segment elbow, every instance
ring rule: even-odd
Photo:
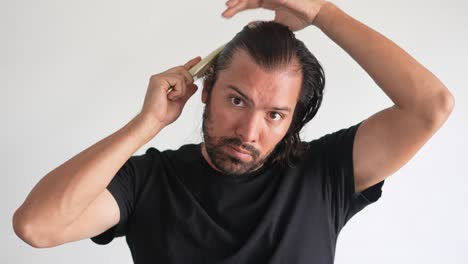
[[[444,100],[444,108],[449,115],[453,110],[455,106],[455,99],[453,95],[453,94],[448,91],[447,90],[447,95],[445,96],[443,102]]]
[[[20,209],[15,211],[12,219],[12,223],[15,234],[22,240],[26,243],[32,247],[37,248],[44,248],[51,247],[49,240],[43,238],[39,238],[36,233],[34,225],[33,225],[27,221],[22,217]]]
[[[453,94],[448,91],[439,97],[438,110],[436,116],[435,121],[444,122],[452,112],[454,108],[455,104],[455,100]]]
[[[439,128],[444,124],[452,112],[454,108],[455,104],[455,100],[453,95],[447,90],[446,90],[436,99],[434,104],[433,105],[430,117],[430,123],[431,127],[438,129]]]

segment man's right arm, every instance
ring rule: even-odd
[[[30,193],[24,202],[16,211],[13,217],[13,226],[16,234],[27,243],[34,247],[53,247],[71,241],[87,238],[104,231],[108,228],[118,223],[120,211],[114,198],[106,188],[114,176],[131,155],[155,136],[163,128],[149,121],[147,116],[139,114],[121,129],[88,148],[53,170],[40,180]]]
[[[179,117],[186,102],[196,92],[197,87],[193,82],[193,78],[188,70],[201,60],[199,56],[181,66],[175,67],[151,77],[141,112],[122,128],[116,132],[93,145],[50,172],[39,181],[29,194],[24,202],[16,211],[13,216],[13,227],[15,232],[20,238],[33,247],[50,247],[98,235],[118,223],[120,219],[120,210],[116,201],[107,188],[113,178],[131,156],[141,147],[158,134],[160,130],[173,122]]]

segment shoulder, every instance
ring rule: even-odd
[[[338,130],[331,132],[325,134],[320,137],[305,143],[307,145],[307,149],[315,153],[320,152],[323,154],[326,153],[340,152],[347,148],[352,149],[353,147],[354,139],[358,128],[362,122],[359,122],[348,127],[342,128]]]
[[[153,163],[164,164],[183,164],[188,163],[197,162],[198,155],[197,151],[199,151],[199,144],[185,144],[177,148],[161,150],[155,147],[149,147],[143,156],[149,161],[150,159]]]
[[[361,123],[357,123],[348,127],[342,128],[325,134],[319,137],[309,141],[301,141],[304,151],[299,162],[298,160],[298,165],[312,166],[318,166],[319,163],[327,163],[331,160],[346,158],[351,156],[354,140],[357,129]]]
[[[184,144],[186,145],[182,145],[176,149],[167,149],[159,153],[163,156],[169,158],[188,159],[194,156],[200,148],[199,144]]]
[[[148,148],[143,155],[146,156],[150,157],[159,156],[180,156],[189,155],[195,152],[196,150],[199,146],[199,144],[185,144],[176,149],[175,148],[162,150],[153,146]]]

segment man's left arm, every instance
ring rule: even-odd
[[[370,76],[392,101],[394,105],[376,113],[363,121],[356,132],[353,150],[353,163],[354,169],[355,191],[360,192],[390,176],[406,164],[427,141],[431,138],[447,119],[454,106],[454,99],[451,93],[437,77],[389,39],[346,14],[334,4],[327,2],[320,9],[312,23],[348,53]]]
[[[296,31],[311,25],[315,25],[354,59],[370,76],[392,101],[394,105],[371,116],[360,124],[355,136],[353,151],[353,160],[355,187],[355,192],[360,192],[388,177],[405,165],[416,153],[437,131],[447,119],[454,106],[454,99],[451,93],[437,77],[389,39],[348,15],[335,5],[325,0],[227,0],[227,8],[222,15],[229,18],[242,11],[261,7],[275,11],[275,17],[274,21],[288,26],[291,30]]]

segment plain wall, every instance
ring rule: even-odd
[[[45,249],[32,248],[15,235],[12,226],[12,215],[38,181],[50,171],[86,148],[121,128],[141,110],[150,75],[181,64],[198,55],[204,56],[232,37],[250,20],[272,20],[273,12],[265,10],[246,11],[229,20],[220,17],[224,7],[224,0],[186,1],[50,1],[0,1],[0,59],[1,171],[6,183],[1,185],[0,241],[1,245],[0,263],[131,263],[131,255],[123,236],[104,246],[96,245],[89,239]],[[467,163],[467,97],[468,19],[465,13],[468,5],[460,0],[438,1],[363,1],[333,1],[345,12],[393,40],[441,79],[455,97],[455,109],[445,124],[406,166],[386,180],[381,199],[354,216],[339,235],[335,263],[438,263],[468,263],[467,173],[465,167]],[[391,101],[356,62],[317,28],[311,26],[296,33],[316,56],[324,67],[326,78],[324,102],[316,117],[307,125],[302,134],[304,140],[310,140],[354,124],[391,105]],[[181,144],[200,142],[202,104],[199,90],[186,106],[180,118],[134,154],[142,154],[151,145],[163,150],[178,148]]]

